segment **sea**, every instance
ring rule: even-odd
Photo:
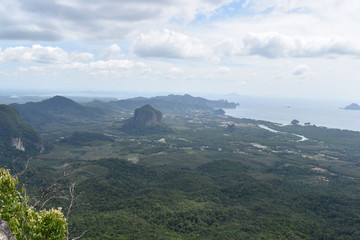
[[[360,110],[345,110],[341,108],[351,104],[351,101],[339,100],[320,100],[298,99],[285,99],[273,98],[251,97],[234,97],[230,100],[239,104],[236,109],[224,109],[227,115],[239,118],[244,118],[268,121],[281,124],[290,124],[291,121],[295,119],[301,122],[299,124],[309,124],[313,125],[346,130],[360,131]],[[355,103],[360,104],[360,102],[356,102]]]

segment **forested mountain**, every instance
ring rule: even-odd
[[[105,111],[101,109],[88,107],[81,105],[70,99],[60,96],[56,96],[49,99],[39,102],[30,102],[23,104],[11,104],[19,113],[22,119],[30,124],[34,127],[38,129],[42,129],[42,126],[45,124],[65,125],[75,121],[79,122],[78,121],[82,119],[95,119],[101,117],[105,114]]]
[[[74,117],[83,118],[81,117],[92,118],[97,117],[105,112],[99,109],[86,107],[81,105],[70,99],[60,96],[56,96],[49,99],[45,100],[41,102],[30,102],[23,104],[11,104],[20,114],[25,121],[41,123],[47,121],[51,121],[58,118]]]
[[[20,117],[16,110],[12,107],[7,105],[0,105],[0,162],[8,164],[15,158],[33,154],[38,153],[42,150],[43,146],[42,140],[39,134],[30,126],[20,119]]]

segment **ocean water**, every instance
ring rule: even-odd
[[[276,123],[285,124],[289,124],[292,120],[296,119],[300,121],[300,124],[309,123],[319,126],[331,128],[345,129],[349,130],[360,131],[360,111],[355,111],[340,109],[342,108],[352,103],[352,102],[340,100],[336,101],[311,100],[291,99],[277,99],[267,98],[245,97],[231,99],[231,100],[240,104],[236,109],[225,109],[226,114],[238,118],[246,118],[260,120],[264,120]]]

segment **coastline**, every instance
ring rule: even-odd
[[[237,101],[241,104],[235,109],[224,109],[226,115],[238,118],[244,118],[263,121],[266,121],[281,125],[286,125],[290,124],[292,120],[296,119],[300,121],[300,125],[314,125],[318,127],[323,127],[331,129],[336,129],[354,131],[360,132],[360,111],[350,111],[338,108],[341,103],[335,102],[312,102],[312,104],[308,101],[291,100],[282,102],[277,99],[273,100],[259,99],[254,99],[251,101]]]

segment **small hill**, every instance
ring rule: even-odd
[[[162,113],[148,104],[136,109],[133,117],[127,120],[122,127],[122,131],[126,132],[126,133],[139,135],[148,134],[168,133],[172,131],[166,126],[166,125],[162,123]]]
[[[96,118],[101,116],[106,112],[100,109],[83,106],[70,99],[60,96],[55,96],[55,97],[45,100],[41,102],[30,102],[23,104],[11,104],[19,113],[23,120],[27,122],[33,126],[40,129],[43,124],[51,123],[55,123],[62,124],[78,119],[87,118]]]
[[[91,115],[92,111],[89,111],[89,109],[79,104],[72,100],[62,96],[55,96],[51,98],[43,101],[39,103],[35,103],[34,105],[41,106],[43,110],[44,110],[50,113],[61,114],[68,114],[72,112],[79,115]]]
[[[8,105],[2,105],[1,103],[0,108],[0,161],[6,159],[10,159],[24,154],[31,155],[40,152],[43,148],[42,139],[38,133],[30,126],[20,119],[18,112],[12,107]]]
[[[360,105],[356,104],[357,103],[353,103],[349,105],[344,108],[346,110],[360,110]]]

